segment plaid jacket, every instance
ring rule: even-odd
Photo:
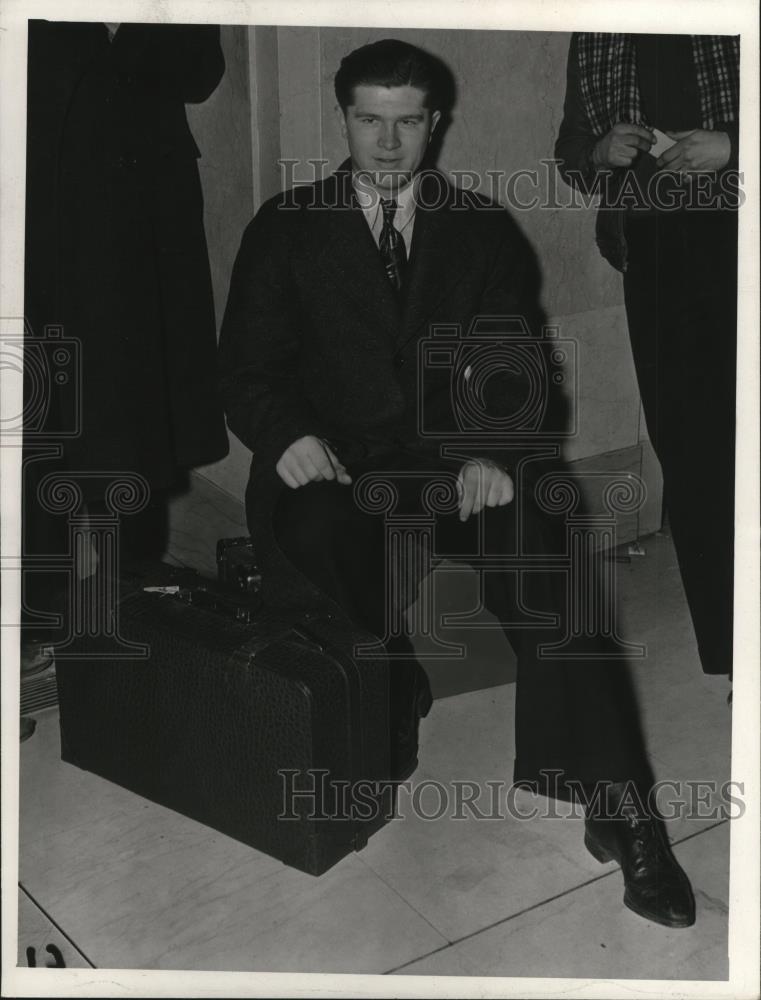
[[[597,142],[617,121],[648,125],[642,111],[637,80],[635,45],[632,36],[623,34],[577,33],[572,36],[569,52],[564,114],[555,148],[561,175],[572,186],[591,190],[598,172],[592,162],[592,153]],[[726,169],[736,169],[738,164],[739,74],[739,38],[731,36],[692,36],[692,40],[703,128],[725,131],[730,138],[731,154]],[[624,234],[624,209],[601,208],[597,218],[597,242],[602,255],[618,270],[626,270],[627,250]],[[616,171],[621,182],[625,173]]]

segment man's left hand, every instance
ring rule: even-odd
[[[463,465],[458,478],[458,486],[460,494],[460,521],[466,521],[471,514],[477,514],[485,507],[503,506],[511,502],[514,496],[514,484],[507,472],[489,459],[473,459]]]
[[[731,153],[731,144],[727,132],[700,129],[687,131],[668,131],[666,134],[677,142],[658,158],[657,163],[658,168],[681,173],[722,170],[729,161]]]

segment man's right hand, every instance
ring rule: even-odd
[[[349,485],[352,481],[346,470],[328,445],[315,436],[307,435],[293,442],[282,455],[276,465],[276,471],[285,484],[294,489],[312,482],[335,480],[344,485]]]
[[[639,125],[623,123],[617,123],[606,135],[597,142],[592,154],[593,163],[599,168],[625,167],[630,166],[640,151],[648,152],[656,140],[654,134],[648,129]]]

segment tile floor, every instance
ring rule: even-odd
[[[366,847],[317,879],[295,871],[228,838],[59,760],[57,712],[39,713],[37,732],[21,746],[21,823],[19,964],[26,965],[26,948],[35,946],[38,965],[54,964],[44,946],[54,943],[69,967],[329,972],[718,980],[727,978],[728,821],[682,818],[669,825],[677,856],[694,882],[699,920],[691,930],[671,931],[646,922],[621,906],[622,882],[617,865],[600,865],[583,849],[580,818],[475,820],[425,820],[413,817],[409,798],[400,797],[401,816],[375,835]],[[646,556],[617,564],[624,635],[648,645],[651,657],[636,664],[634,672],[656,776],[721,781],[729,777],[730,727],[727,678],[702,675],[669,538],[660,534],[645,540]],[[453,778],[510,779],[513,751],[513,683],[438,699],[422,730],[421,763],[414,780],[436,779],[450,790]]]

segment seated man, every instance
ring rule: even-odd
[[[423,167],[424,156],[446,106],[448,75],[439,61],[409,44],[387,39],[356,50],[344,59],[334,81],[341,125],[351,157],[327,180],[297,188],[265,203],[246,230],[236,262],[221,337],[221,372],[230,428],[254,454],[247,498],[249,525],[273,599],[309,600],[328,599],[374,635],[386,638],[386,558],[383,520],[352,486],[366,473],[386,474],[397,484],[404,509],[420,509],[419,477],[456,482],[460,499],[436,515],[437,552],[507,556],[518,552],[546,553],[552,527],[516,474],[508,446],[462,444],[460,459],[447,455],[420,432],[421,412],[456,439],[458,423],[449,370],[433,365],[418,378],[418,344],[438,323],[467,332],[474,317],[521,317],[535,333],[540,311],[527,293],[527,249],[506,212],[477,195],[452,187],[439,171]],[[622,662],[600,641],[596,654],[586,659],[549,659],[539,647],[558,641],[567,611],[565,594],[558,573],[528,573],[519,586],[514,572],[484,572],[485,603],[503,623],[518,656],[515,779],[545,793],[605,784],[609,806],[621,807],[627,786],[648,792],[651,782]],[[588,810],[585,843],[598,860],[618,859],[624,872],[626,904],[646,918],[677,928],[694,922],[694,903],[687,879],[671,855],[660,823],[648,809],[618,808],[617,818]],[[418,665],[392,659],[391,706],[397,732],[407,735],[395,763],[396,778],[408,776],[415,766],[417,720],[431,705],[426,680]],[[498,411],[518,406],[526,387],[508,375],[499,382]],[[526,604],[536,622],[526,628]],[[286,591],[300,583],[299,598]],[[548,788],[549,773],[561,778]]]

